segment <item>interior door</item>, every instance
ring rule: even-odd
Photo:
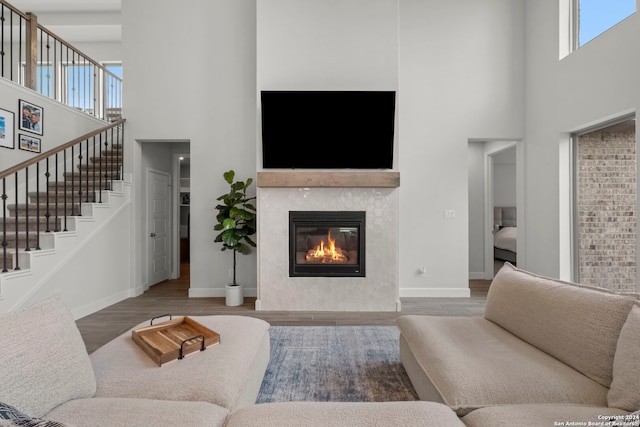
[[[170,218],[170,194],[169,189],[170,175],[159,171],[147,170],[147,209],[149,269],[148,274],[148,284],[152,285],[160,282],[169,279],[170,275]]]

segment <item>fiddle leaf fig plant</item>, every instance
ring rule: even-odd
[[[221,203],[216,206],[217,212],[217,223],[214,227],[214,231],[219,231],[213,242],[222,243],[222,251],[233,250],[233,279],[232,286],[238,286],[236,279],[236,252],[246,255],[250,253],[252,247],[256,247],[256,243],[249,237],[256,233],[256,208],[254,202],[256,197],[247,197],[247,190],[254,180],[250,177],[246,181],[234,181],[235,173],[232,169],[223,174],[224,179],[229,185],[229,192],[222,195],[216,199]]]

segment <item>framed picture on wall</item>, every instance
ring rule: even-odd
[[[0,109],[0,147],[15,149],[14,131],[15,115],[13,112],[2,109]]]
[[[22,150],[29,151],[37,153],[41,153],[41,140],[38,138],[29,135],[21,134],[19,136],[19,148]]]
[[[20,120],[19,129],[40,135],[43,135],[43,108],[23,100],[19,100]]]

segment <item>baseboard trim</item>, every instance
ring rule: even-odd
[[[72,311],[73,316],[75,320],[77,320],[124,300],[135,296],[131,289],[126,289],[115,294],[101,299],[73,310]]]
[[[469,272],[469,279],[472,280],[486,280],[487,278],[487,274],[484,272]]]
[[[423,298],[427,297],[432,298],[470,298],[470,288],[400,288],[400,298]]]
[[[190,287],[188,294],[189,298],[225,297],[225,288],[196,288]],[[244,297],[257,297],[257,288],[250,288],[244,287]]]

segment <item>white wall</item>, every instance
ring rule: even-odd
[[[469,277],[472,279],[481,279],[485,278],[484,269],[485,248],[484,250],[485,229],[485,141],[477,141],[468,143],[469,148],[468,157],[468,219],[469,223],[468,228],[469,241],[468,246],[469,266],[468,264]]]
[[[130,141],[156,139],[186,139],[191,141],[192,179],[191,223],[194,237],[191,246],[191,295],[208,295],[222,293],[231,259],[212,243],[215,199],[225,188],[221,174],[232,167],[242,178],[256,174],[256,129],[257,90],[289,88],[398,90],[398,151],[396,164],[401,173],[400,204],[400,287],[412,295],[437,295],[467,289],[467,202],[467,141],[471,138],[519,138],[523,137],[523,1],[503,0],[470,1],[364,0],[337,1],[305,0],[241,1],[235,0],[191,1],[188,8],[175,8],[169,0],[123,2],[123,67],[126,84],[124,108],[127,119],[127,137]],[[256,261],[253,255],[239,259],[239,280],[251,288],[256,283]],[[140,147],[135,145],[131,154],[136,200],[140,200]],[[142,248],[143,214],[135,207],[135,247]],[[456,209],[456,219],[443,221],[443,209]],[[418,267],[427,267],[427,279],[417,276]],[[171,26],[166,22],[190,22],[185,26]],[[145,26],[138,25],[138,18],[145,15]],[[282,48],[263,50],[260,46],[278,46]],[[133,281],[143,282],[140,270]],[[133,263],[140,265],[141,253]]]
[[[256,153],[256,64],[256,35],[255,0],[193,0],[176,7],[175,2],[166,0],[138,0],[133,2],[122,2],[122,33],[123,75],[125,82],[123,114],[128,119],[126,137],[132,144],[128,167],[133,173],[135,182],[132,243],[138,249],[133,263],[138,269],[131,280],[144,287],[143,270],[145,231],[143,205],[142,152],[139,140],[171,141],[182,140],[191,142],[191,296],[222,296],[232,262],[231,253],[220,251],[220,245],[213,243],[216,197],[228,190],[221,174],[233,168],[239,178],[255,177]],[[252,254],[238,259],[238,280],[251,288],[256,287],[256,256]],[[138,21],[144,16],[144,26]]]
[[[400,276],[401,296],[409,294],[427,296],[468,287],[469,248],[468,187],[468,140],[473,139],[520,139],[524,134],[524,0],[462,0],[453,2],[445,0],[400,0],[400,53],[399,57],[400,117],[400,170],[402,178],[400,209]],[[443,210],[455,209],[456,219],[443,219]],[[416,273],[420,266],[426,266],[427,275],[423,278]]]
[[[567,57],[559,60],[559,9],[557,0],[539,0],[525,2],[527,83],[526,88],[526,150],[525,183],[527,228],[525,239],[528,269],[543,274],[568,279],[568,244],[559,238],[567,239],[569,192],[559,184],[567,180],[568,156],[563,156],[560,163],[561,152],[571,132],[613,117],[636,111],[640,108],[640,86],[637,79],[640,74],[640,56],[637,51],[640,38],[640,15],[636,13]]]
[[[126,243],[131,232],[130,211],[130,206],[126,205],[105,223],[101,224],[88,241],[79,248],[74,249],[74,253],[71,260],[52,268],[52,272],[40,288],[30,296],[23,306],[29,306],[53,294],[60,294],[77,319],[134,295],[129,278],[131,274],[131,267],[130,259],[133,252]]]
[[[516,164],[507,164],[495,163],[493,168],[494,176],[494,191],[493,189],[494,206],[499,206],[503,207],[512,206],[516,206]]]
[[[20,133],[40,138],[42,152],[44,152],[104,126],[105,122],[54,101],[30,90],[4,79],[0,79],[0,108],[14,113],[15,119],[14,130],[15,148],[11,149],[0,147],[0,170],[4,170],[18,163],[34,157],[38,154],[18,149],[18,138]],[[25,100],[43,108],[43,135],[40,136],[19,130],[19,121],[21,116],[19,110],[19,99]]]
[[[231,260],[212,243],[214,198],[226,188],[220,174],[233,167],[241,177],[254,176],[256,168],[256,92],[261,88],[299,88],[315,84],[337,88],[367,88],[398,89],[398,147],[397,168],[401,173],[400,204],[400,295],[431,295],[468,286],[468,140],[473,139],[524,139],[525,172],[526,267],[539,273],[557,276],[560,270],[560,204],[567,198],[559,190],[559,145],[570,131],[602,119],[637,109],[640,101],[637,79],[640,56],[635,54],[640,33],[637,14],[559,62],[558,0],[456,0],[398,0],[398,34],[389,34],[387,24],[379,35],[371,32],[375,22],[366,18],[395,3],[376,0],[371,13],[361,1],[275,0],[271,2],[242,0],[189,1],[189,7],[177,8],[169,1],[140,0],[122,4],[125,105],[128,139],[183,139],[191,141],[192,175],[192,227],[195,231],[191,249],[191,284],[203,294],[222,290]],[[255,287],[255,255],[240,259],[240,280]],[[268,21],[281,22],[284,28],[261,28],[262,19],[256,21],[256,6],[263,17],[287,9],[285,16],[273,15]],[[140,146],[134,148],[131,167],[140,197]],[[380,50],[358,51],[359,39],[365,35],[379,41]],[[135,209],[135,245],[141,249],[141,214]],[[255,45],[282,43],[283,49],[270,52],[271,58]],[[318,36],[312,40],[295,38],[297,29]],[[456,210],[456,219],[443,219],[444,209]],[[397,36],[397,61],[388,58]],[[415,273],[422,265],[428,270],[426,279]],[[166,22],[189,22],[183,26],[170,26]],[[145,26],[138,25],[138,18],[145,15]],[[140,271],[133,280],[141,283]],[[353,50],[354,58],[343,54]]]
[[[398,0],[258,0],[258,52],[257,71],[258,90],[397,90],[398,42]]]

